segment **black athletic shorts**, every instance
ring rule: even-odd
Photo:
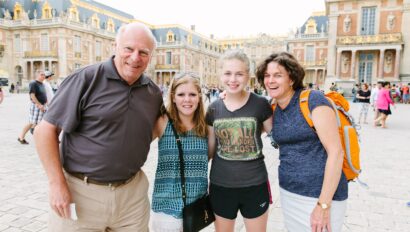
[[[239,188],[228,188],[220,186],[215,185],[211,183],[210,188],[210,197],[212,206],[215,214],[221,217],[233,220],[238,216],[236,215],[239,209],[243,217],[249,219],[256,218],[264,214],[268,210],[271,198],[270,193],[270,188],[268,182],[264,183],[259,185]]]

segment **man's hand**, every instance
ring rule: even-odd
[[[43,112],[45,112],[45,106],[41,104],[38,104],[37,107],[38,108]]]
[[[69,190],[66,182],[64,182],[60,184],[50,184],[50,190],[49,195],[50,205],[53,210],[57,213],[57,215],[63,218],[69,219],[71,216],[70,208],[71,198],[71,194]]]

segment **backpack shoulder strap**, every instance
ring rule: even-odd
[[[277,103],[275,99],[271,99],[269,103],[270,103],[273,113],[274,112],[277,106]]]
[[[303,90],[300,94],[300,96],[299,103],[302,114],[309,126],[312,128],[314,127],[313,122],[311,118],[311,113],[309,109],[308,103],[309,97],[311,90]]]

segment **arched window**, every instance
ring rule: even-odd
[[[192,44],[192,35],[190,34],[189,33],[187,38],[188,44]]]
[[[52,14],[51,13],[52,9],[47,0],[43,5],[42,8],[42,17],[40,18],[44,19],[48,19],[52,18]]]
[[[110,17],[107,22],[107,31],[111,32],[115,32],[115,24],[114,22]]]
[[[22,18],[22,15],[23,9],[21,4],[17,2],[14,7],[14,15],[13,19],[16,20],[18,20]]]
[[[170,29],[167,34],[167,40],[165,41],[170,42],[174,42],[175,40],[175,35]]]
[[[92,22],[92,27],[96,28],[100,28],[100,20],[97,14],[95,12],[91,18]]]
[[[78,10],[75,6],[71,6],[68,11],[69,11],[69,18],[70,20],[78,22],[79,20],[79,15]]]
[[[306,27],[305,34],[316,34],[317,32],[317,26],[316,21],[312,18],[310,19],[309,19],[306,25]]]

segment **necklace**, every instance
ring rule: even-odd
[[[281,109],[285,109],[289,104],[295,93],[295,92],[296,91],[292,90],[291,89],[290,94],[288,94],[283,98],[279,100],[277,100],[277,103]]]

